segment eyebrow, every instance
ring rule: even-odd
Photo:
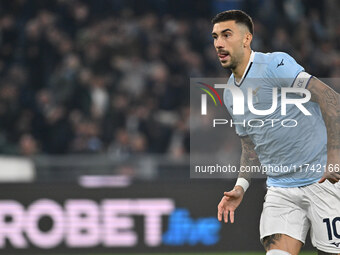
[[[221,34],[228,31],[233,32],[231,29],[228,28],[223,30],[222,29]],[[213,32],[212,35],[217,35],[217,33],[215,32]]]

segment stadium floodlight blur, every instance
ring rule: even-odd
[[[339,7],[337,1],[310,1],[305,5],[299,1],[218,1],[193,0],[181,1],[158,1],[150,0],[144,5],[139,1],[20,1],[1,1],[0,82],[0,153],[6,155],[21,155],[30,157],[36,155],[99,154],[117,157],[152,154],[159,154],[179,158],[189,154],[189,77],[225,77],[225,71],[216,64],[211,44],[209,19],[212,14],[224,9],[237,8],[243,9],[256,18],[254,49],[260,51],[282,50],[294,56],[310,72],[319,77],[338,77],[340,72],[339,49],[339,29],[336,20]]]

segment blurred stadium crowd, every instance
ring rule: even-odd
[[[5,154],[20,154],[28,156],[38,154],[95,153],[101,152],[116,156],[147,153],[159,153],[180,156],[189,153],[189,77],[222,77],[230,74],[219,65],[212,43],[210,18],[218,12],[230,8],[241,8],[253,16],[255,27],[254,50],[266,52],[273,51],[284,51],[290,54],[313,75],[320,77],[340,77],[340,40],[339,1],[308,1],[290,0],[272,1],[262,0],[216,1],[190,0],[149,0],[145,1],[101,0],[96,1],[66,0],[1,0],[0,8],[0,153]]]

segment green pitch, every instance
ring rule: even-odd
[[[199,254],[206,255],[263,255],[266,253],[262,252],[227,252],[223,253],[147,253],[149,254],[143,253],[134,253],[116,254],[108,254],[110,253],[102,254],[96,254],[99,255],[152,255],[150,254],[155,255],[201,255]],[[315,252],[302,252],[298,255],[317,255],[317,253]],[[86,254],[89,255],[94,255],[92,254]]]

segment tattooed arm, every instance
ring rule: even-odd
[[[241,167],[252,166],[260,166],[260,164],[256,153],[254,149],[256,147],[255,146],[252,141],[248,136],[246,136],[241,138],[241,141],[242,151],[240,163]],[[238,177],[238,178],[242,178],[246,179],[250,184],[251,181],[252,173],[249,171],[242,171],[240,170]]]
[[[308,85],[308,89],[311,93],[311,100],[319,104],[326,127],[327,131],[327,165],[325,173],[323,177],[320,181],[321,183],[327,179],[334,184],[340,180],[340,174],[339,170],[340,166],[340,95],[321,81],[313,77]]]
[[[222,222],[222,215],[225,222],[228,223],[228,216],[229,214],[231,224],[234,222],[234,212],[242,201],[245,192],[242,186],[236,185],[233,190],[228,192],[224,192],[224,195],[221,200],[218,206],[218,220]],[[254,144],[248,136],[246,136],[241,138],[242,150],[240,165],[243,166],[249,166],[260,165],[258,158],[254,149]],[[240,171],[238,178],[245,178],[250,184],[252,172],[248,171]]]

